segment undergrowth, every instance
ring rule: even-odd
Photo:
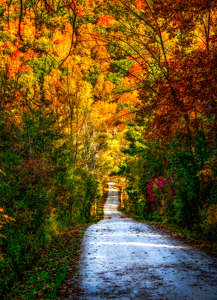
[[[78,292],[78,283],[76,279],[78,278],[78,268],[77,263],[79,259],[80,252],[79,251],[83,234],[85,230],[91,223],[77,226],[61,234],[54,239],[49,250],[33,267],[33,268],[25,272],[22,282],[16,282],[13,286],[10,293],[7,293],[4,298],[5,300],[14,299],[32,299],[63,299],[68,293],[76,295]]]
[[[108,184],[105,182],[103,197],[99,200],[95,211],[86,223],[73,227],[67,230],[66,229],[53,237],[49,247],[48,247],[44,253],[41,253],[40,259],[36,260],[35,264],[31,266],[23,272],[22,280],[16,279],[11,285],[10,292],[3,293],[2,298],[6,300],[13,299],[27,300],[28,299],[64,299],[69,295],[73,297],[79,295],[79,281],[78,268],[77,264],[80,256],[80,248],[83,234],[87,227],[103,218],[103,207],[108,195]]]

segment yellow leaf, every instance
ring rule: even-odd
[[[6,176],[5,172],[3,172],[0,168],[0,172],[4,175]]]

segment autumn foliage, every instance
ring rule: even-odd
[[[204,234],[216,238],[217,172],[217,136],[217,113],[216,96],[217,88],[216,53],[217,41],[217,6],[214,0],[162,0],[66,1],[25,1],[0,2],[0,209],[1,234],[0,238],[1,272],[0,277],[1,291],[9,291],[12,283],[22,278],[24,272],[50,247],[52,239],[63,229],[80,222],[86,222],[94,216],[96,206],[102,195],[102,183],[111,173],[125,178],[125,193],[130,209],[145,218],[171,221],[182,226],[199,225]]]

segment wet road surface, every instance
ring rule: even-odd
[[[80,288],[84,292],[77,299],[160,299],[213,300],[217,300],[217,268],[213,263],[213,259],[208,255],[197,249],[193,248],[182,242],[165,234],[158,230],[129,218],[125,218],[125,216],[116,210],[119,204],[117,191],[114,183],[109,182],[109,195],[104,208],[104,219],[97,224],[90,226],[87,230],[84,237],[82,247],[82,253],[80,261]]]

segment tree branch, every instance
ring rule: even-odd
[[[18,34],[20,38],[21,41],[23,41],[23,39],[21,33],[21,26],[23,15],[23,0],[20,0],[20,12],[19,21],[18,30]]]

